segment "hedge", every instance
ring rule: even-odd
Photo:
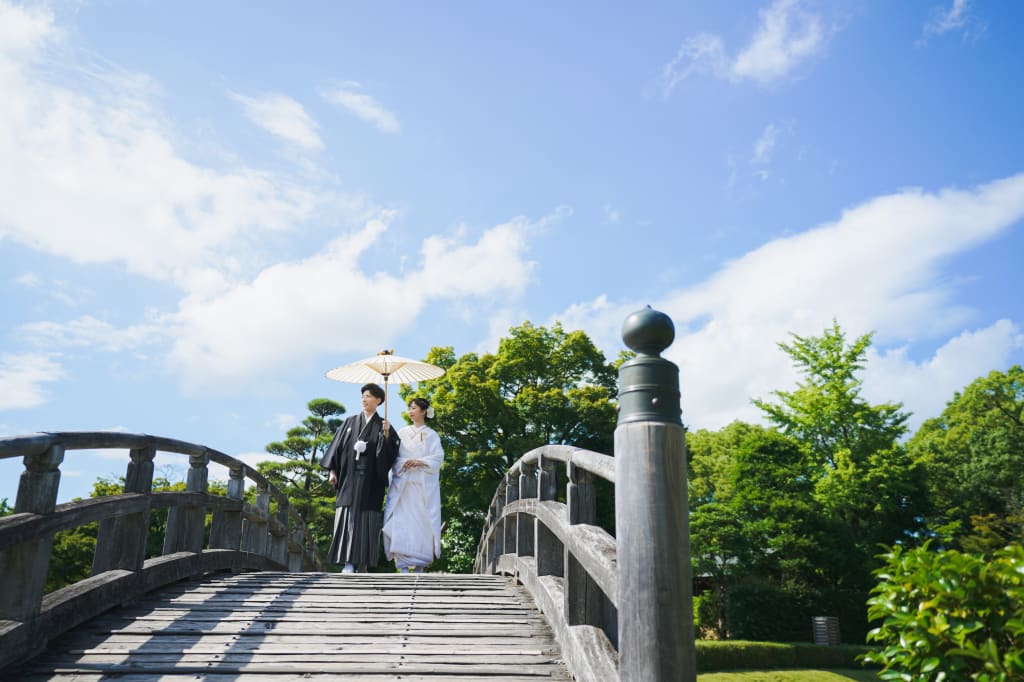
[[[805,643],[783,643],[734,640],[696,640],[696,662],[698,672],[750,669],[759,670],[784,669],[853,669],[878,666],[866,666],[857,658],[874,649],[868,646],[848,645],[834,645],[828,646]]]

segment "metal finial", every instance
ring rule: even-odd
[[[675,364],[659,355],[673,342],[675,334],[674,326],[669,316],[648,306],[628,316],[623,324],[623,340],[629,348],[637,352],[638,356],[621,365],[619,371],[619,424],[641,421],[656,421],[681,424],[680,398],[678,370]]]
[[[667,314],[654,310],[648,304],[644,309],[634,312],[627,317],[622,326],[622,338],[627,347],[640,354],[657,356],[673,343],[675,335],[674,324]]]

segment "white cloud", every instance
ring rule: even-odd
[[[246,116],[259,127],[289,143],[310,151],[321,150],[324,146],[317,131],[319,126],[307,113],[301,104],[289,96],[279,93],[266,93],[259,96],[251,97],[230,92],[231,97],[243,105]]]
[[[902,401],[913,414],[908,424],[913,432],[926,419],[938,416],[956,391],[960,390],[975,379],[993,370],[1002,370],[1009,366],[1012,352],[1024,348],[1024,334],[1018,325],[1007,319],[1002,319],[983,329],[963,331],[936,350],[932,357],[918,363],[908,357],[908,349],[906,345],[882,351],[870,348],[865,373],[865,397],[873,402]]]
[[[31,353],[13,354],[5,353],[0,356],[0,410],[5,410],[34,407],[46,403],[46,398],[42,384],[56,382],[66,374],[63,368],[50,354]]]
[[[728,55],[722,38],[705,32],[684,40],[674,59],[663,67],[661,77],[663,94],[667,97],[677,85],[694,73],[710,73],[717,78],[735,82],[751,80],[761,85],[767,85],[789,76],[801,65],[824,50],[835,29],[826,26],[821,15],[803,10],[801,0],[776,0],[772,5],[759,11],[760,23],[749,43],[733,58]]]
[[[37,44],[43,41],[57,39],[63,34],[55,27],[52,12],[46,7],[23,7],[12,5],[6,2],[0,2],[0,55],[4,54],[16,57],[25,57],[34,55]]]
[[[938,6],[931,9],[929,18],[923,28],[921,37],[917,43],[918,47],[926,44],[929,37],[942,35],[954,31],[964,31],[964,38],[975,36],[985,31],[987,27],[986,24],[972,15],[972,0],[954,0],[949,8]]]
[[[253,468],[257,468],[259,463],[266,461],[273,462],[285,462],[290,461],[285,457],[264,452],[252,452],[248,453],[233,454],[232,457],[240,461]],[[215,480],[227,480],[227,476]]]
[[[43,322],[30,323],[22,326],[20,330],[23,335],[23,339],[34,345],[41,347],[80,346],[90,346],[109,352],[119,352],[156,341],[163,332],[162,326],[156,323],[135,325],[119,329],[108,323],[87,315],[67,323]]]
[[[78,263],[119,263],[134,273],[187,287],[194,271],[214,267],[220,270],[240,267],[257,234],[290,229],[311,215],[318,196],[279,177],[241,166],[223,172],[187,161],[175,150],[175,132],[153,106],[150,79],[105,65],[93,65],[91,55],[65,56],[76,49],[60,42],[64,34],[55,27],[51,13],[0,3],[0,86],[5,101],[0,116],[0,236]]]
[[[396,115],[385,108],[371,96],[357,91],[361,87],[358,83],[347,82],[333,88],[322,90],[321,95],[327,100],[343,107],[361,119],[372,124],[380,131],[386,133],[399,133],[400,125]]]
[[[40,285],[41,281],[38,275],[30,272],[26,272],[15,277],[14,282],[20,286],[29,289],[38,287]]]
[[[604,214],[607,222],[615,225],[621,221],[621,216],[620,211],[610,204],[605,204],[603,207]]]
[[[388,226],[381,219],[369,221],[362,230],[337,238],[316,255],[299,261],[279,263],[263,270],[250,282],[233,287],[215,296],[186,298],[170,321],[174,343],[168,358],[173,370],[188,387],[224,388],[322,354],[338,355],[379,349],[412,325],[427,303],[438,300],[457,301],[498,295],[515,296],[527,286],[532,265],[525,257],[528,234],[544,225],[547,219],[534,223],[519,218],[485,231],[475,243],[466,243],[463,238],[428,237],[421,245],[421,268],[395,276],[382,272],[366,273],[358,266],[361,255],[379,239]]]
[[[774,123],[770,123],[765,128],[755,143],[753,155],[750,163],[763,165],[769,163],[773,152],[778,140],[780,130]]]
[[[900,376],[917,378],[898,385],[906,391],[888,396],[923,416],[930,416],[937,395],[946,400],[964,383],[964,377],[984,373],[1020,344],[1020,332],[1015,322],[1007,321],[963,335],[974,313],[953,301],[954,290],[940,272],[945,259],[990,239],[1024,219],[1024,173],[967,190],[945,190],[932,194],[914,188],[870,200],[843,213],[837,221],[768,243],[727,264],[708,280],[650,303],[671,316],[677,327],[677,340],[665,355],[680,366],[685,422],[697,428],[718,428],[735,419],[758,421],[761,412],[748,402],[752,397],[770,397],[771,390],[792,388],[796,379],[790,360],[775,344],[789,339],[789,333],[819,334],[836,318],[850,338],[874,330],[878,356],[898,364],[900,353],[883,349],[905,344],[907,339],[941,341],[944,345],[933,358],[914,367],[903,363]],[[593,335],[603,348],[622,348],[618,331],[625,316],[649,301],[611,305],[603,298],[588,304],[575,306],[562,315]],[[989,348],[966,361],[970,349]],[[954,357],[963,366],[957,371],[949,370]],[[951,335],[962,338],[946,342]]]

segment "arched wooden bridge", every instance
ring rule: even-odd
[[[99,432],[43,433],[0,439],[0,458],[25,458],[13,515],[0,519],[0,679],[135,680],[172,679],[233,680],[347,679],[366,680],[695,680],[686,505],[685,465],[676,367],[657,355],[672,341],[647,312],[626,341],[639,355],[620,369],[620,419],[615,435],[615,457],[553,444],[525,453],[508,471],[490,506],[473,575],[337,574],[324,573],[308,533],[285,497],[252,468],[226,454],[201,445],[149,435]],[[56,505],[61,463],[72,450],[123,449],[129,460],[124,494]],[[55,532],[99,521],[92,577],[44,595]],[[188,456],[190,465],[185,493],[152,492],[153,460],[157,451]],[[596,525],[595,476],[616,485],[616,539]],[[161,556],[145,558],[151,510],[169,509]],[[230,476],[226,497],[208,493],[209,463],[225,466]],[[257,486],[256,504],[242,501],[246,478]]]

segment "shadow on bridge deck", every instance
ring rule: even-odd
[[[299,680],[345,676],[346,680],[539,680],[570,680],[554,637],[525,590],[506,577],[482,575],[450,575],[245,573],[212,575],[203,580],[178,583],[131,604],[110,611],[51,642],[46,652],[17,670],[4,671],[14,679],[118,680],[122,682],[161,679],[238,680]]]

